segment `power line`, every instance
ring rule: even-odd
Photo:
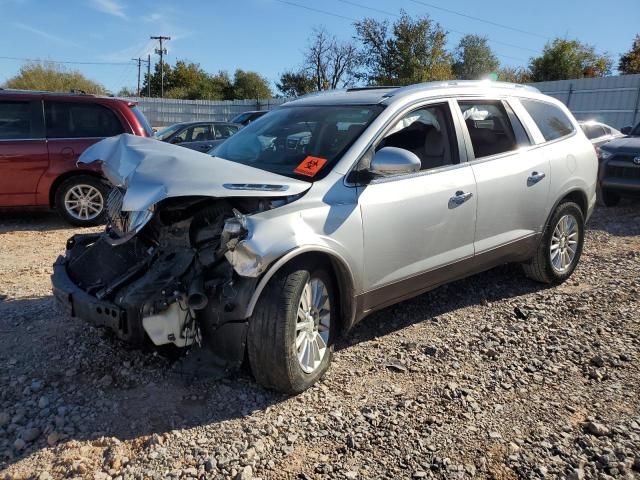
[[[402,16],[399,14],[379,9],[366,5],[349,0],[337,0],[337,1],[350,5],[384,14],[398,18]],[[490,42],[501,45],[519,49],[522,50],[526,50],[530,51],[534,53],[540,53],[539,50],[529,48],[513,44],[496,40],[486,37]],[[460,35],[465,35],[468,33],[453,29],[447,27],[446,30],[450,32],[456,33]],[[513,57],[506,55],[500,55],[504,57],[525,61],[527,60],[521,58]]]
[[[466,18],[474,20],[495,26],[506,29],[525,34],[538,37],[547,40],[549,39],[549,37],[533,32],[513,27],[503,24],[489,20],[467,14],[428,3],[421,0],[410,0],[413,2],[425,6],[450,13]]]
[[[275,0],[280,3],[308,10],[313,11],[317,13],[321,13],[339,18],[355,22],[359,21],[357,19],[338,14],[330,12],[300,4],[285,0]]]
[[[354,22],[358,22],[360,20],[354,18],[315,8],[293,2],[286,0],[275,0],[280,3],[332,16]],[[395,13],[367,6],[348,0],[337,0],[344,3],[374,11],[396,17],[400,17],[400,15]],[[539,51],[523,47],[508,43],[497,41],[487,38],[487,39],[493,43],[511,47],[523,50],[528,50],[535,53],[539,53]],[[494,52],[497,56],[518,61],[527,62],[528,59],[506,55]],[[461,35],[466,35],[466,32],[463,32],[452,29],[447,29],[451,32]]]
[[[69,64],[92,65],[130,65],[130,62],[95,62],[73,61],[66,61],[35,58],[10,57],[6,56],[0,56],[0,59],[12,60],[30,62],[44,62],[62,64]]]

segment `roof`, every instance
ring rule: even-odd
[[[124,102],[130,105],[134,105],[138,102],[123,98],[112,96],[91,94],[80,91],[61,92],[15,89],[8,89],[0,88],[0,95],[34,96],[65,97],[70,97],[74,98],[99,100]]]
[[[456,81],[429,82],[400,87],[367,87],[327,91],[309,94],[287,103],[283,105],[324,105],[345,104],[358,105],[383,103],[390,103],[396,99],[423,92],[427,96],[436,96],[445,93],[450,93],[453,88],[458,93],[474,93],[480,91],[485,91],[489,88],[493,91],[499,91],[512,94],[516,91],[524,93],[541,94],[536,88],[529,86],[503,82],[483,81]]]

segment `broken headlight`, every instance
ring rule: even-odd
[[[107,215],[112,232],[119,237],[130,237],[139,231],[153,216],[155,210],[153,206],[141,211],[123,211],[122,208],[124,196],[124,192],[120,187],[115,187],[110,193],[107,199]]]

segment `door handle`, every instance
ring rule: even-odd
[[[527,185],[529,186],[533,186],[546,177],[546,174],[541,172],[540,173],[535,171],[530,174],[527,180]]]
[[[457,191],[454,196],[449,199],[449,208],[451,209],[461,205],[471,198],[474,195],[470,192]]]

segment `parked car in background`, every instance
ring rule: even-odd
[[[207,152],[218,145],[238,131],[243,126],[230,122],[184,122],[169,126],[160,130],[154,136],[159,140],[203,152]]]
[[[540,282],[557,284],[569,278],[580,260],[587,221],[594,209],[598,162],[593,148],[564,104],[531,87],[497,83],[455,81],[427,83],[399,88],[367,88],[336,91],[288,102],[219,145],[211,158],[158,142],[128,136],[106,139],[83,154],[82,162],[101,160],[113,183],[109,225],[103,234],[76,235],[68,240],[66,253],[56,261],[52,278],[55,297],[74,315],[111,328],[120,337],[134,343],[150,338],[156,345],[169,344],[184,347],[197,342],[211,349],[214,364],[225,370],[238,368],[246,358],[256,379],[266,387],[289,393],[301,392],[320,379],[330,365],[334,341],[370,313],[443,284],[509,262],[522,262],[526,275]]]
[[[69,223],[79,226],[95,225],[104,221],[106,195],[110,188],[102,176],[98,166],[76,165],[79,156],[85,149],[103,138],[125,133],[141,136],[152,136],[152,129],[134,102],[120,99],[83,94],[55,93],[0,89],[0,207],[26,207],[43,206],[55,208]]]
[[[607,206],[615,206],[619,202],[621,197],[629,196],[640,197],[640,123],[634,127],[626,127],[621,130],[626,136],[614,139],[601,146],[598,153],[600,164],[599,180],[602,201]]]
[[[583,131],[594,147],[598,151],[599,147],[615,138],[618,138],[624,136],[620,131],[610,126],[600,122],[594,121],[581,121],[579,124]]]
[[[259,118],[269,111],[248,111],[240,114],[235,117],[231,120],[232,123],[236,123],[245,126]]]

